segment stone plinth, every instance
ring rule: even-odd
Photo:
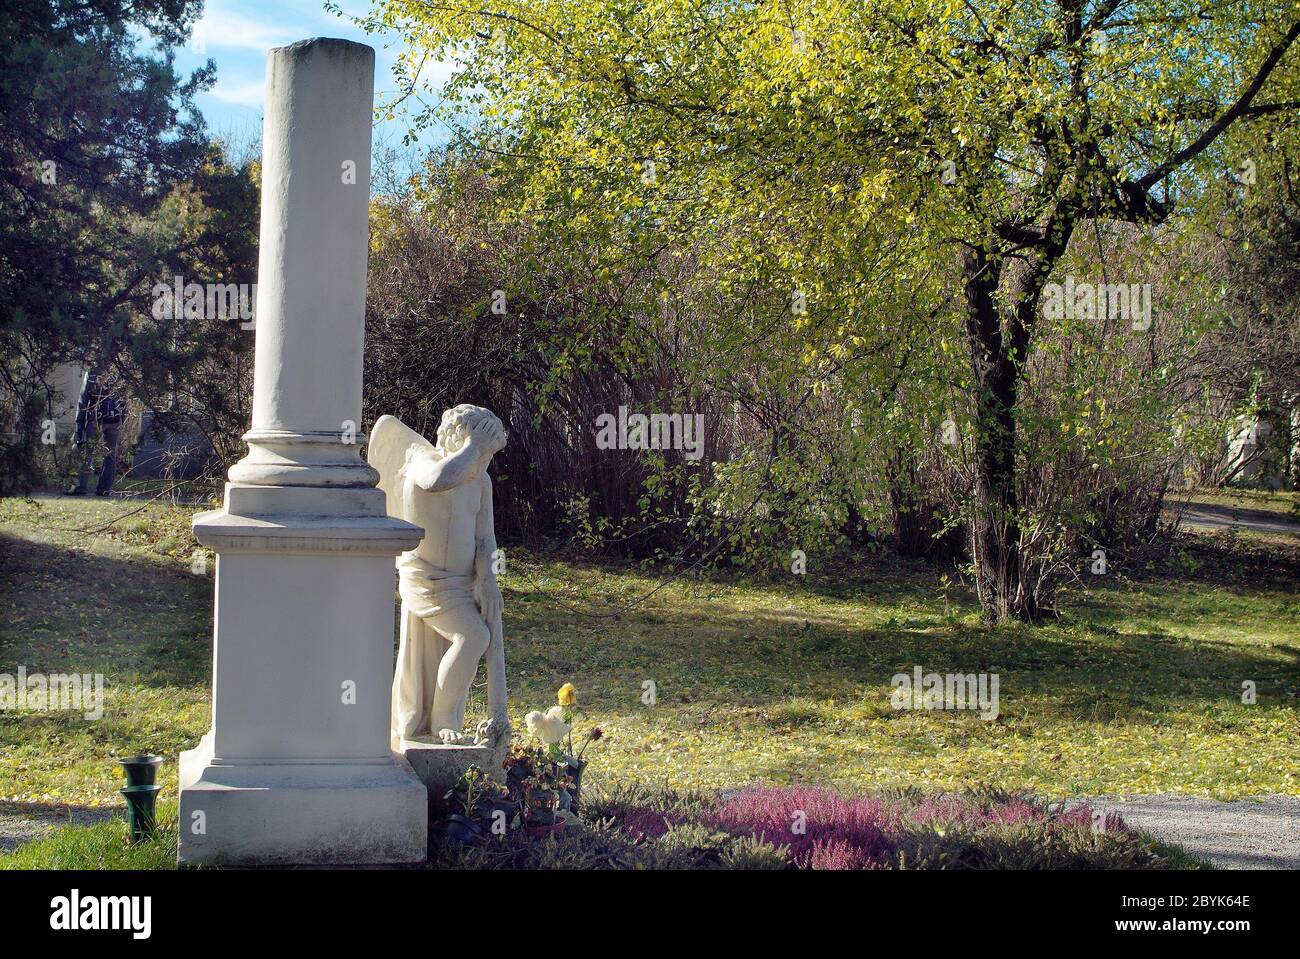
[[[181,754],[181,862],[217,865],[354,864],[384,864],[422,861],[427,853],[427,792],[406,765],[392,762],[258,763],[219,760],[213,754],[211,732],[203,737],[198,748]],[[206,819],[206,834],[192,835],[192,816],[200,810]]]
[[[443,806],[443,797],[461,777],[471,765],[476,765],[496,781],[505,784],[505,775],[502,765],[508,751],[508,744],[496,747],[467,745],[445,745],[431,738],[419,737],[412,739],[403,737],[400,741],[400,751],[428,791],[430,803],[437,808]]]

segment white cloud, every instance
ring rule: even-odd
[[[196,26],[190,44],[192,49],[205,46],[210,50],[219,48],[252,50],[264,53],[273,47],[286,45],[300,39],[301,29],[295,25],[277,24],[261,22],[235,10],[231,4],[214,0],[207,5],[203,16]]]
[[[236,83],[219,80],[217,84],[209,91],[209,95],[218,100],[223,102],[252,107],[262,107],[264,97],[264,81],[260,80]]]

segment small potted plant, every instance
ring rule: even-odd
[[[447,816],[441,833],[445,840],[456,843],[467,843],[483,837],[486,829],[490,829],[494,815],[499,810],[505,813],[507,824],[510,818],[507,810],[513,808],[506,789],[488,777],[482,769],[472,764],[443,798],[451,811]]]
[[[572,819],[568,811],[568,789],[571,785],[562,766],[551,758],[547,748],[514,742],[503,764],[509,795],[520,812],[519,822],[528,834],[535,837],[562,832],[567,823]]]
[[[526,832],[535,838],[562,832],[566,824],[565,818],[561,815],[559,804],[560,791],[555,786],[553,777],[544,772],[540,772],[525,782],[524,824]]]
[[[525,782],[535,774],[537,765],[545,759],[542,750],[528,747],[516,740],[511,742],[509,750],[503,764],[506,776],[506,784],[512,798],[522,800]]]

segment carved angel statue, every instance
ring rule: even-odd
[[[402,609],[399,650],[393,686],[391,731],[394,749],[400,749],[400,740],[432,735],[446,744],[500,745],[508,735],[502,625],[502,597],[494,571],[493,491],[486,469],[492,456],[506,445],[506,432],[497,416],[485,408],[463,404],[443,413],[435,445],[391,415],[381,417],[371,431],[367,459],[380,473],[379,487],[386,492],[388,513],[425,528],[419,547],[396,558]],[[490,720],[480,723],[474,735],[463,729],[468,695],[483,654],[488,654]]]

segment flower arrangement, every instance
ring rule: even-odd
[[[557,704],[544,712],[533,711],[526,714],[525,721],[528,731],[546,746],[548,754],[553,761],[583,762],[582,757],[590,743],[601,739],[604,733],[598,725],[589,730],[575,756],[573,748],[573,713],[577,706],[577,689],[570,683],[565,683],[557,692]]]
[[[582,736],[575,751],[573,732],[574,712],[578,710],[576,687],[567,682],[557,691],[557,704],[545,711],[528,712],[525,723],[535,742],[512,741],[502,765],[505,775],[504,787],[476,766],[471,766],[443,797],[449,811],[442,835],[450,841],[465,843],[486,835],[503,812],[508,828],[522,827],[533,837],[560,832],[570,823],[576,823],[581,780],[586,764],[585,750],[605,735],[599,726],[594,726]]]
[[[599,726],[593,726],[584,736],[575,753],[573,739],[574,713],[577,708],[577,691],[572,683],[565,683],[557,692],[557,704],[544,712],[538,711],[529,712],[525,718],[527,729],[542,745],[534,750],[521,749],[531,760],[531,775],[521,780],[540,797],[537,803],[525,802],[526,809],[544,821],[548,815],[543,807],[544,796],[554,793],[554,803],[550,810],[550,822],[554,822],[556,813],[575,813],[578,807],[582,773],[586,766],[585,753],[590,744],[602,738],[604,733]],[[524,759],[518,758],[516,764],[521,765]]]

